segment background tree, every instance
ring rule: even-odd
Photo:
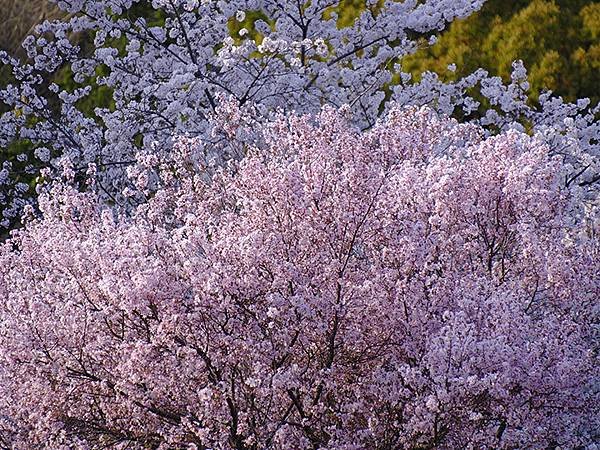
[[[2,60],[12,73],[0,95],[6,109],[1,119],[0,144],[8,155],[0,172],[0,199],[4,205],[1,223],[14,226],[25,203],[35,203],[34,187],[41,167],[53,168],[58,174],[64,158],[72,160],[81,182],[90,163],[97,165],[98,177],[95,187],[113,207],[129,209],[147,198],[141,193],[127,197],[121,195],[128,182],[125,174],[138,152],[150,149],[168,161],[174,136],[182,134],[208,137],[208,117],[216,111],[218,94],[225,94],[243,105],[254,105],[258,116],[264,116],[280,108],[315,113],[324,105],[350,105],[355,122],[363,128],[372,127],[391,101],[405,105],[428,105],[441,112],[485,127],[490,134],[513,128],[544,136],[553,154],[561,154],[570,172],[564,182],[586,184],[592,196],[600,177],[598,107],[582,99],[569,104],[549,95],[535,95],[522,63],[511,64],[510,81],[502,81],[482,69],[454,80],[430,72],[416,81],[406,60],[425,41],[429,43],[454,19],[468,16],[483,5],[480,0],[376,1],[323,1],[305,3],[247,0],[232,2],[186,0],[128,1],[69,0],[57,2],[66,15],[64,20],[41,24],[23,44],[28,57],[20,60],[3,53]],[[215,144],[207,158],[217,165],[244,154]],[[548,20],[539,21],[549,33],[557,20],[553,4],[535,2],[534,14],[520,19],[521,25],[543,8],[549,9]],[[590,36],[594,35],[593,7],[582,15]],[[535,73],[534,82],[545,77],[548,70]],[[530,102],[532,94],[539,102]]]
[[[549,89],[571,101],[586,97],[597,103],[600,98],[597,88],[600,82],[600,2],[587,0],[489,0],[479,12],[466,19],[453,22],[447,31],[441,34],[437,44],[405,58],[405,68],[418,77],[424,70],[432,70],[442,75],[444,80],[455,80],[482,67],[509,81],[512,70],[512,62],[520,58],[528,69],[532,100],[536,100],[539,92]],[[456,70],[448,70],[448,65],[456,65]]]
[[[215,111],[217,93],[225,93],[243,104],[256,103],[263,114],[276,108],[315,112],[324,104],[353,104],[357,120],[370,127],[382,109],[395,58],[412,51],[415,34],[431,34],[457,17],[467,16],[481,5],[475,0],[430,0],[423,2],[362,3],[358,14],[345,15],[351,3],[325,0],[307,3],[243,0],[233,2],[185,0],[145,1],[60,0],[57,5],[68,15],[66,20],[42,23],[24,43],[28,59],[21,61],[5,53],[1,61],[12,69],[12,78],[0,94],[6,108],[1,120],[0,145],[8,149],[16,142],[24,142],[35,156],[37,166],[59,167],[59,158],[66,157],[73,160],[78,173],[84,173],[89,162],[96,164],[101,175],[96,184],[111,204],[122,205],[128,201],[120,195],[126,168],[140,148],[152,148],[167,158],[174,134],[202,135],[207,127],[207,116]],[[17,173],[11,165],[3,186],[7,192],[4,223],[12,221],[30,194],[16,188]],[[213,159],[222,160],[232,155],[214,154]]]

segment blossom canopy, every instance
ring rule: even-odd
[[[598,425],[597,304],[600,288],[597,218],[584,211],[578,185],[564,186],[564,165],[540,141],[515,131],[486,138],[479,128],[439,117],[429,109],[392,109],[388,117],[364,133],[348,123],[343,112],[328,108],[315,117],[289,115],[260,125],[264,144],[248,149],[244,160],[224,166],[210,177],[197,168],[203,141],[183,140],[176,145],[171,163],[161,162],[154,173],[155,194],[130,217],[117,217],[94,196],[58,183],[40,198],[41,217],[31,218],[0,250],[0,385],[0,442],[13,448],[297,449],[548,448],[578,448],[598,441]]]

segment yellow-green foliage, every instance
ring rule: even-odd
[[[237,21],[234,16],[229,20],[228,25],[229,32],[236,42],[237,44],[241,43],[244,38],[240,36],[240,31],[245,28],[248,32],[245,38],[252,39],[258,44],[262,43],[263,37],[256,29],[255,25],[255,21],[262,20],[274,28],[274,24],[262,11],[254,10],[252,11],[247,11],[243,21]]]
[[[404,69],[418,76],[422,71],[429,70],[437,72],[446,80],[456,79],[482,67],[508,80],[513,60],[522,59],[528,69],[533,99],[536,92],[542,89],[550,89],[570,100],[589,96],[594,102],[599,100],[600,70],[600,2],[587,0],[488,0],[481,11],[464,20],[454,22],[433,47],[421,51],[403,61]],[[458,68],[455,73],[448,71],[447,66],[454,62]]]
[[[329,8],[324,13],[325,18],[329,18],[334,11],[338,15],[337,22],[338,27],[350,26],[362,11],[366,9],[365,0],[341,0],[338,6]]]

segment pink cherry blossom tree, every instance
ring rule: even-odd
[[[82,175],[90,162],[97,166],[96,190],[111,204],[128,207],[142,200],[139,196],[124,198],[121,194],[127,183],[126,172],[141,147],[168,161],[175,137],[183,135],[210,140],[209,117],[219,105],[219,94],[226,94],[242,106],[254,104],[259,117],[280,108],[301,113],[316,113],[324,105],[350,105],[354,123],[363,128],[371,127],[392,102],[404,105],[428,105],[445,114],[455,114],[494,133],[513,128],[533,130],[546,140],[551,151],[562,156],[567,169],[566,182],[587,186],[596,195],[600,171],[600,134],[596,107],[584,99],[570,105],[548,93],[540,96],[540,105],[532,106],[527,100],[526,69],[517,61],[511,84],[507,85],[482,70],[454,83],[442,83],[436,74],[426,74],[418,84],[402,68],[403,57],[431,41],[453,20],[467,16],[480,8],[485,0],[365,0],[355,20],[341,26],[336,15],[347,2],[338,0],[285,1],[275,0],[58,0],[57,5],[69,14],[64,20],[43,23],[23,42],[28,58],[21,60],[0,51],[0,62],[11,67],[14,79],[0,90],[0,100],[6,108],[0,119],[0,147],[27,141],[35,150],[28,160],[15,164],[5,161],[0,172],[0,204],[4,205],[0,223],[10,224],[33,194],[33,188],[22,182],[21,169],[33,176],[41,167],[58,169],[63,156],[72,160],[77,173]],[[111,100],[89,111],[89,94],[100,86]],[[73,74],[72,86],[49,82],[66,67]],[[213,156],[221,162],[234,156],[225,150]],[[488,99],[484,108],[479,102],[482,98]]]
[[[440,118],[432,110],[392,108],[387,118],[363,133],[338,112],[328,107],[316,117],[289,115],[259,126],[263,146],[247,146],[245,159],[216,168],[211,177],[203,168],[204,140],[180,140],[169,163],[144,156],[139,166],[157,169],[147,176],[136,172],[135,179],[155,180],[154,195],[130,217],[119,217],[91,192],[81,193],[59,182],[40,197],[41,217],[31,217],[0,250],[0,439],[6,448],[99,449],[267,449],[584,448],[598,441],[598,314],[600,250],[597,213],[586,208],[581,186],[564,184],[565,167],[559,157],[550,157],[545,142],[513,130],[488,138],[480,128]],[[229,119],[226,132],[233,136],[237,122]]]

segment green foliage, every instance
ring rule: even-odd
[[[260,10],[246,11],[244,20],[240,21],[236,20],[233,16],[228,23],[228,30],[238,45],[245,39],[251,39],[260,44],[264,38],[256,29],[255,23],[259,20],[261,20],[269,24],[272,29],[275,24]],[[246,29],[247,33],[244,38],[239,34],[242,29]]]
[[[340,0],[339,5],[326,9],[324,13],[324,18],[328,18],[333,13],[337,13],[337,26],[340,28],[351,26],[361,13],[369,8],[373,14],[377,15],[378,11],[384,6],[384,0],[378,0],[369,7],[366,0]]]
[[[403,61],[404,70],[412,72],[417,77],[423,71],[430,70],[439,73],[444,80],[452,80],[470,73],[481,67],[509,81],[512,61],[522,59],[527,67],[534,101],[538,92],[543,89],[549,89],[569,100],[588,96],[595,102],[599,101],[600,70],[600,2],[587,0],[489,0],[480,12],[464,20],[453,22],[447,31],[442,34],[435,45],[422,50]],[[457,72],[451,72],[446,68],[452,63],[456,64]]]
[[[341,0],[338,6],[329,8],[325,10],[324,17],[329,18],[333,12],[338,15],[337,22],[338,27],[350,26],[354,21],[366,8],[365,0]]]

